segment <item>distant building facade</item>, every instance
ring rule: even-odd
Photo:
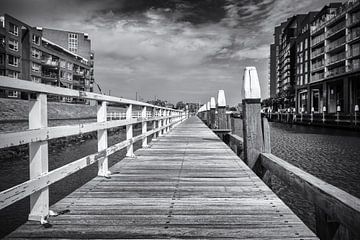
[[[0,16],[0,75],[42,83],[50,85],[86,91],[93,91],[94,77],[93,65],[94,63],[94,54],[91,50],[91,42],[86,34],[73,32],[32,27],[24,23],[9,15]],[[26,99],[27,95],[21,92],[5,90],[0,90],[0,95],[4,97],[22,98]],[[75,99],[67,98],[61,98],[62,101],[72,102]]]
[[[355,0],[344,3],[331,3],[325,6],[318,12],[311,12],[299,18],[300,14],[287,20],[285,25],[282,29],[280,44],[280,53],[278,57],[269,59],[273,65],[276,60],[276,66],[279,70],[280,77],[277,81],[277,98],[284,98],[285,103],[287,98],[293,96],[293,104],[283,105],[284,108],[291,107],[295,107],[297,112],[312,113],[321,113],[325,111],[328,113],[335,113],[338,111],[345,114],[352,114],[355,110],[355,106],[360,104],[360,0]],[[293,95],[281,94],[287,84],[289,87],[294,89]],[[275,36],[280,26],[275,28]],[[291,57],[293,53],[296,56],[295,59]],[[289,31],[289,26],[294,29]],[[295,71],[291,71],[293,65]],[[292,36],[294,41],[289,40]],[[274,44],[276,48],[276,37]],[[288,77],[291,81],[288,83]],[[294,32],[294,36],[290,35]]]

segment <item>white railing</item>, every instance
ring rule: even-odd
[[[30,195],[30,209],[29,220],[43,221],[49,213],[49,185],[54,183],[98,161],[98,175],[108,177],[110,173],[108,169],[108,156],[122,149],[127,148],[126,156],[134,158],[133,143],[142,140],[142,147],[148,147],[147,137],[151,135],[155,138],[164,134],[187,117],[184,111],[161,107],[137,101],[70,89],[51,86],[43,84],[0,76],[0,88],[36,94],[36,99],[30,100],[29,117],[29,129],[24,131],[10,132],[0,132],[0,149],[29,143],[29,162],[30,180],[0,192],[0,210]],[[97,101],[97,122],[74,125],[48,127],[47,104],[47,95],[53,95]],[[98,145],[98,152],[74,161],[57,169],[48,172],[48,141],[57,138],[77,135],[97,131]],[[108,147],[107,136],[107,129],[114,128],[126,125],[126,140]],[[109,103],[126,107],[126,111],[122,113],[107,113],[107,107]],[[142,133],[137,136],[133,137],[133,124],[141,123]],[[148,131],[147,122],[153,122],[153,128]],[[142,110],[133,112],[133,106]],[[115,115],[119,119],[111,118]]]

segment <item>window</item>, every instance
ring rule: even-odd
[[[14,34],[12,35],[18,36],[18,26],[12,23],[9,23],[9,33]]]
[[[70,73],[66,73],[66,77],[68,81],[72,81],[72,74]]]
[[[7,73],[8,77],[15,78],[17,78],[18,80],[19,76],[19,73],[15,71],[9,70],[8,71],[8,75]]]
[[[300,51],[303,51],[303,42],[300,42]]]
[[[19,92],[17,91],[9,91],[8,93],[8,97],[17,98],[19,96]]]
[[[3,65],[4,63],[4,55],[2,54],[0,54],[0,65]]]
[[[74,33],[69,33],[68,36],[68,45],[69,51],[74,52],[72,53],[77,53],[78,49],[78,34]]]
[[[16,57],[11,55],[8,55],[8,64],[12,66],[18,67],[19,62],[19,58]]]
[[[13,50],[14,51],[18,51],[18,41],[13,39],[9,39],[8,43],[9,49]]]
[[[66,68],[66,61],[62,60],[60,60],[60,67],[62,68]]]
[[[40,45],[40,36],[33,34],[32,37],[32,42],[37,45]]]
[[[4,16],[0,16],[0,27],[4,28],[5,26],[5,20]]]
[[[5,37],[4,36],[0,36],[0,45],[1,47],[5,47]]]
[[[309,60],[308,59],[308,50],[305,50],[305,54],[304,52],[305,56],[305,61]]]
[[[305,74],[304,79],[304,84],[307,84],[308,82],[308,74]]]
[[[35,72],[40,72],[41,70],[41,65],[36,63],[32,63],[32,71]]]
[[[67,65],[68,70],[73,70],[73,64],[68,62]]]
[[[37,49],[33,48],[32,49],[32,57],[36,59],[41,59],[41,51]]]
[[[41,83],[41,77],[33,76],[32,77],[32,81],[37,83]]]
[[[304,49],[307,49],[308,47],[308,40],[306,38],[304,41]]]
[[[305,67],[304,71],[305,73],[308,72],[308,66],[307,62],[303,65],[306,65],[303,67]]]

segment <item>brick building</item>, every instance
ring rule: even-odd
[[[94,54],[91,50],[91,42],[87,35],[83,33],[32,27],[9,15],[0,16],[0,75],[42,83],[57,86],[86,91],[93,91],[94,76],[93,75]],[[6,90],[1,90],[0,95],[4,97],[22,98],[27,99],[27,94],[18,92]],[[71,102],[76,100],[68,98],[63,98],[60,100]]]

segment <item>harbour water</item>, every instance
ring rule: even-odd
[[[271,134],[272,152],[278,156],[314,175],[346,191],[355,196],[360,197],[360,150],[360,136],[358,132],[303,126],[294,126],[278,123],[271,123]],[[82,157],[96,152],[97,146],[96,138],[89,137],[69,142],[63,140],[64,144],[57,144],[50,141],[49,156],[49,169],[57,168]],[[27,146],[23,147],[21,151],[8,157],[0,156],[0,191],[20,183],[28,180],[28,165]],[[297,214],[314,230],[314,207],[293,190],[277,179],[273,178],[273,189],[293,210]],[[97,166],[96,164],[68,177],[50,187],[50,205],[66,196],[95,176],[97,172]],[[7,208],[0,212],[0,237],[8,233],[26,221],[29,203],[28,197]],[[109,135],[109,146],[125,139],[124,130],[119,130]],[[110,157],[109,161],[111,166],[124,157],[126,151],[120,151]],[[236,119],[236,134],[242,135],[240,119]],[[139,127],[133,133],[139,134]]]

